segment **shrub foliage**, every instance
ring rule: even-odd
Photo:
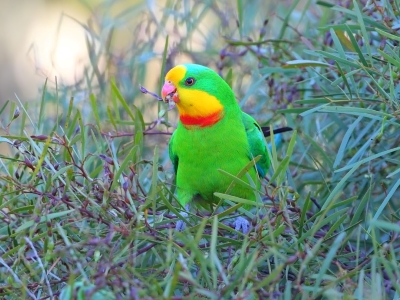
[[[10,151],[0,156],[0,296],[10,299],[91,299],[312,299],[320,297],[331,299],[393,299],[400,294],[398,253],[400,180],[400,53],[399,49],[400,7],[396,1],[294,1],[290,5],[238,0],[234,3],[229,1],[166,1],[165,7],[141,3],[119,12],[109,3],[96,7],[105,20],[96,18],[98,27],[81,25],[87,32],[87,47],[91,58],[83,80],[72,87],[44,85],[40,99],[33,102],[9,101],[0,109],[2,132],[0,143],[9,145]],[[240,105],[266,127],[292,126],[294,132],[269,138],[272,165],[255,208],[249,212],[242,209],[240,199],[221,194],[226,204],[219,213],[198,211],[185,218],[181,216],[182,208],[177,204],[171,166],[167,156],[166,145],[176,123],[176,114],[147,91],[159,93],[165,71],[182,60],[208,65],[218,71],[235,90]],[[235,231],[230,222],[239,213],[251,219],[253,227],[248,236]],[[130,27],[130,45],[123,50],[118,47],[116,33]],[[174,231],[174,223],[180,219],[188,223],[184,232]],[[148,66],[155,61],[161,63],[158,70]],[[141,89],[149,75],[153,81]]]

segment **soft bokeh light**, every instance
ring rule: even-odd
[[[2,69],[0,76],[0,104],[8,100],[16,100],[15,94],[23,101],[37,97],[39,87],[43,85],[47,76],[51,82],[57,76],[58,80],[66,84],[72,84],[81,76],[84,63],[88,58],[85,42],[85,32],[76,21],[85,22],[90,13],[79,1],[24,1],[2,0],[0,14],[1,25],[0,30],[0,39],[2,43],[0,54],[0,62]],[[73,16],[74,20],[68,16]]]
[[[35,23],[28,35],[30,39],[35,41],[30,49],[29,56],[34,62],[36,69],[51,80],[57,77],[65,84],[72,84],[83,75],[83,65],[88,61],[84,32],[81,26],[65,15],[58,16],[56,11],[46,23],[53,24],[57,24],[59,19],[59,28],[51,26],[42,26],[45,24]]]

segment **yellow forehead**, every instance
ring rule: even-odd
[[[171,82],[176,84],[177,83],[183,79],[185,75],[187,70],[185,66],[181,65],[178,65],[170,70],[166,75],[165,80],[171,81]]]

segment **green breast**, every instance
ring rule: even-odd
[[[199,196],[206,202],[216,202],[220,200],[212,195],[216,192],[225,193],[228,187],[231,183],[232,179],[218,171],[219,168],[235,175],[250,161],[250,153],[249,146],[244,126],[240,116],[231,117],[225,116],[222,120],[210,127],[196,128],[186,128],[180,123],[174,135],[174,141],[172,146],[172,150],[178,158],[178,164],[176,178],[179,202],[184,205],[191,201]],[[254,192],[250,189],[240,186],[236,186],[230,193],[231,195],[252,200],[255,199]],[[258,182],[256,173],[254,169],[249,172],[254,181]]]

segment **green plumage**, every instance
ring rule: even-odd
[[[229,85],[216,73],[210,69],[202,66],[189,64],[185,66],[187,70],[184,78],[180,83],[180,88],[204,91],[218,99],[223,107],[223,118],[215,124],[206,127],[194,126],[186,126],[179,121],[178,126],[173,134],[169,144],[169,154],[173,164],[176,175],[177,194],[179,203],[184,206],[193,201],[207,208],[220,200],[214,196],[215,192],[225,193],[232,179],[217,170],[221,169],[236,176],[252,158],[261,155],[261,159],[257,163],[256,168],[252,168],[248,173],[259,188],[260,184],[259,177],[264,177],[269,167],[270,163],[263,135],[260,127],[254,119],[246,113],[242,112]],[[229,194],[246,199],[255,200],[255,195],[252,189],[236,184]],[[189,77],[196,78],[196,83],[189,87],[184,85],[184,79]],[[242,180],[249,182],[246,176],[242,176]],[[200,106],[203,99],[196,99]]]

